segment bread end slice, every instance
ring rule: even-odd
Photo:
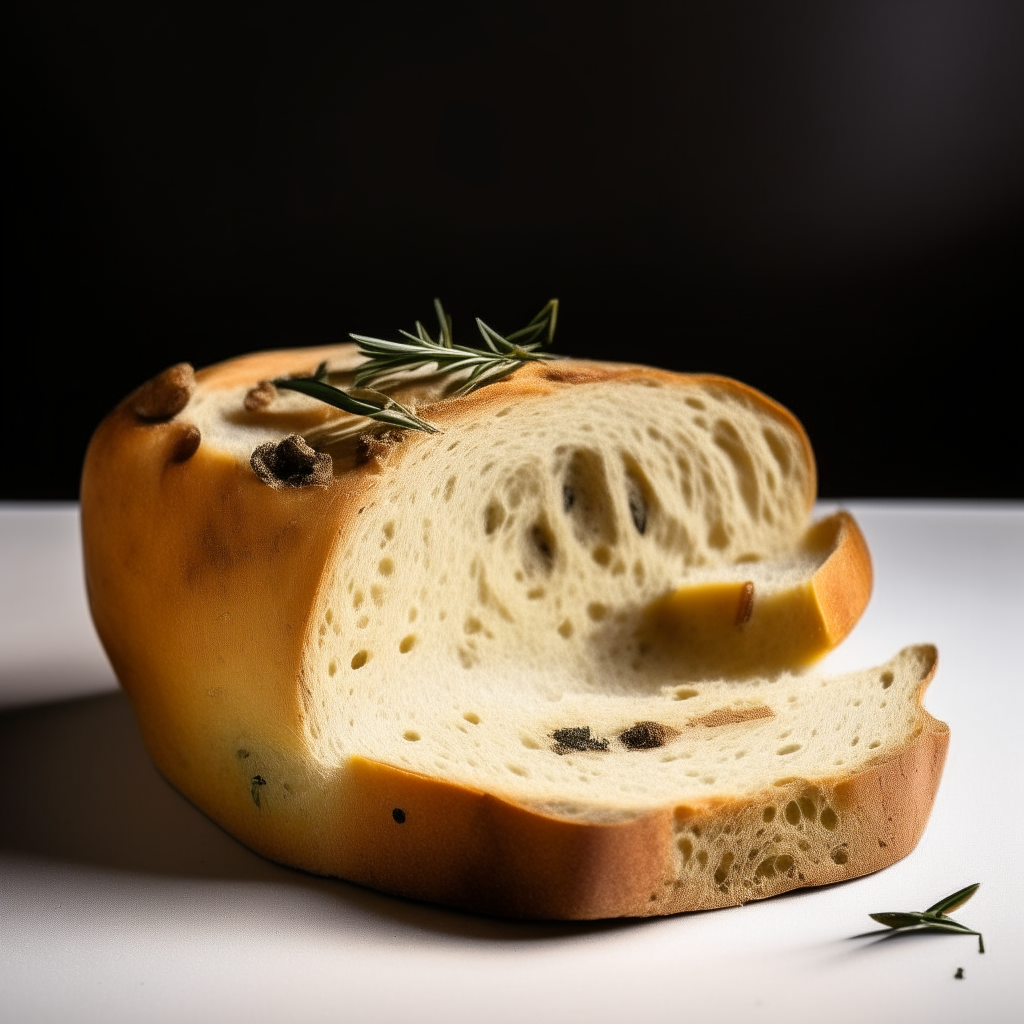
[[[885,753],[861,758],[846,770],[782,775],[747,791],[699,793],[652,810],[620,813],[619,820],[598,821],[537,809],[491,793],[355,756],[344,769],[344,791],[326,859],[302,860],[300,866],[350,879],[384,891],[501,916],[548,919],[593,919],[623,916],[649,916],[735,905],[802,887],[842,881],[887,867],[911,852],[924,831],[941,776],[948,744],[948,727],[925,712],[920,700],[936,669],[935,648],[911,647],[880,668],[833,680],[803,680],[802,694],[812,687],[844,694],[837,706],[887,701],[899,706],[904,736],[884,743]],[[259,849],[260,835],[250,828],[244,838]],[[731,722],[733,730],[744,730],[743,720]]]

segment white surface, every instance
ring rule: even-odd
[[[89,619],[84,586],[77,505],[0,505],[0,708],[116,690],[118,686]]]
[[[1024,633],[1024,507],[852,504],[875,556],[876,588],[868,613],[830,663],[836,671],[879,662],[908,642],[936,641],[942,660],[927,706],[953,728],[949,758],[932,818],[918,849],[894,867],[866,878],[721,911],[640,922],[555,925],[503,922],[433,908],[277,867],[246,851],[174,793],[151,768],[120,693],[0,713],[0,773],[5,788],[0,828],[0,1021],[559,1021],[872,1021],[1006,1021],[1022,1019],[1020,969],[1024,959],[1020,737],[1024,682],[1016,649]],[[0,704],[100,692],[112,685],[85,616],[74,509],[42,511],[10,507],[0,511]],[[988,953],[979,956],[974,938],[949,935],[851,938],[872,928],[869,911],[919,909],[973,880],[984,885],[955,917],[984,932]]]

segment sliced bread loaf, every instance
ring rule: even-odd
[[[398,892],[501,913],[562,917],[657,913],[719,905],[871,870],[906,853],[920,833],[938,775],[945,734],[922,710],[918,696],[934,658],[924,650],[906,653],[890,668],[836,685],[793,674],[846,636],[867,603],[872,577],[866,545],[849,515],[807,524],[815,489],[813,457],[800,425],[774,402],[734,381],[570,360],[531,366],[465,397],[446,401],[434,382],[410,380],[395,397],[440,428],[438,434],[384,433],[265,381],[327,362],[341,384],[359,361],[352,346],[246,356],[191,377],[180,367],[129,398],[98,429],[88,453],[82,491],[87,573],[94,618],[159,768],[197,804],[252,846],[279,860]],[[868,848],[840,821],[866,823],[877,808],[859,805],[859,779],[898,762],[921,774],[882,845]],[[801,808],[802,838],[754,841],[767,806]],[[887,692],[838,736],[821,734],[848,699],[863,701],[873,685]]]

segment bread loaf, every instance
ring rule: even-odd
[[[947,734],[920,706],[936,657],[928,647],[906,650],[887,666],[840,680],[822,680],[804,669],[851,630],[871,594],[871,562],[856,523],[844,513],[810,525],[816,473],[808,440],[793,416],[757,392],[727,379],[571,360],[531,365],[466,397],[447,399],[435,379],[409,379],[395,397],[439,428],[436,434],[384,430],[266,382],[327,362],[333,379],[345,385],[359,360],[353,346],[250,355],[191,375],[180,366],[128,399],[96,430],[81,484],[86,567],[94,619],[158,767],[185,795],[244,842],[275,860],[402,894],[500,914],[562,918],[659,914],[724,905],[872,871],[908,853],[921,833],[939,777]]]

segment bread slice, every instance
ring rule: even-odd
[[[359,361],[352,346],[246,356],[192,376],[176,367],[126,400],[98,429],[87,455],[82,490],[86,567],[94,619],[160,769],[192,800],[255,849],[284,862],[410,895],[498,913],[545,917],[598,917],[716,906],[875,869],[901,856],[917,842],[937,780],[946,733],[922,711],[918,696],[934,658],[925,651],[907,653],[890,667],[884,707],[866,709],[858,736],[816,738],[854,690],[863,703],[878,673],[835,685],[793,674],[837,643],[857,621],[871,592],[870,560],[858,528],[845,514],[808,526],[816,483],[811,449],[799,424],[777,404],[736,382],[618,365],[563,361],[532,366],[463,398],[447,400],[435,381],[410,380],[395,397],[441,429],[438,434],[383,433],[295,393],[275,392],[266,379],[309,371],[324,358],[341,384]],[[905,799],[894,790],[879,822],[892,818],[870,850],[855,833],[882,813],[877,798],[859,797],[861,778],[890,779],[893,764],[918,774]],[[769,806],[816,806],[817,824],[802,816],[785,834],[753,820]]]

